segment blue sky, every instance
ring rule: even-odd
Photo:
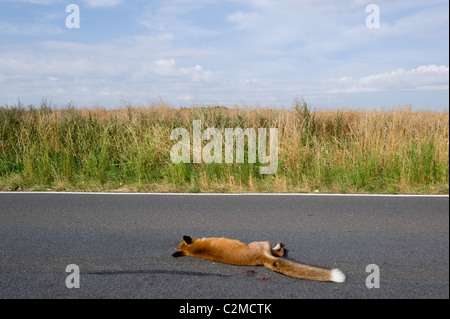
[[[291,107],[294,98],[302,97],[316,108],[387,108],[409,104],[415,109],[431,109],[441,111],[449,108],[449,0],[383,0],[345,0],[166,0],[162,1],[88,0],[75,1],[51,0],[0,0],[0,105],[14,105],[19,100],[24,104],[39,104],[44,98],[56,105],[117,107],[126,104],[145,105],[162,100],[174,106],[191,106],[201,104]],[[80,28],[66,28],[66,6],[72,3],[79,6]],[[372,3],[379,7],[380,28],[368,28],[366,7]]]

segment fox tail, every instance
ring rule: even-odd
[[[277,258],[273,263],[269,263],[265,264],[266,267],[272,270],[280,273],[290,277],[320,281],[328,281],[337,282],[341,283],[345,281],[345,276],[343,272],[338,269],[333,269],[329,270],[296,263],[286,259],[282,258]]]

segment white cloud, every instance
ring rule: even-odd
[[[297,56],[316,57],[321,57],[356,49],[384,48],[389,41],[395,41],[396,44],[405,43],[419,39],[440,39],[444,36],[448,37],[448,12],[442,8],[449,5],[445,0],[433,0],[426,2],[415,0],[388,1],[380,3],[381,29],[368,29],[365,24],[365,20],[368,14],[365,10],[366,6],[374,1],[367,0],[338,1],[332,0],[306,0],[302,1],[292,0],[250,0],[240,1],[235,3],[248,5],[242,9],[226,17],[227,22],[233,22],[239,29],[248,29],[252,28],[253,36],[247,43],[253,48],[266,51],[271,49],[288,47],[290,51],[284,50],[285,54],[295,51]]]
[[[124,73],[126,67],[118,61],[105,56],[104,52],[102,58],[92,56],[72,55],[65,53],[38,54],[35,52],[9,52],[0,54],[0,72],[6,76],[41,77],[41,76],[68,77],[72,78],[79,77],[88,77],[94,75],[97,77],[109,77],[118,76]]]
[[[50,5],[60,3],[63,1],[61,0],[2,0],[1,2],[18,2],[35,4],[42,5]]]
[[[265,19],[259,14],[255,12],[253,12],[245,13],[241,11],[237,11],[227,17],[228,21],[235,24],[237,29],[241,30],[246,29],[256,28],[262,24],[262,22],[263,24]]]
[[[26,36],[49,35],[55,35],[60,34],[64,31],[61,27],[49,24],[42,23],[28,24],[30,25],[24,24],[16,24],[5,22],[0,21],[0,33],[21,36]]]
[[[203,26],[202,21],[212,18],[207,16],[211,5],[219,3],[215,0],[186,0],[182,1],[176,0],[164,0],[158,6],[150,5],[143,6],[136,18],[137,23],[154,31],[175,33],[181,38],[194,38],[213,37],[218,36],[220,32],[212,28]],[[206,17],[206,19],[202,17],[198,19],[194,19],[190,16],[203,13]]]
[[[83,0],[84,3],[89,7],[113,7],[118,5],[124,2],[124,0]],[[0,0],[0,2],[18,2],[35,4],[42,5],[52,5],[66,2],[68,1],[58,0]]]
[[[163,80],[162,79],[170,77],[172,81],[180,81],[209,82],[213,81],[220,72],[215,72],[208,70],[204,70],[202,66],[198,64],[188,67],[176,67],[176,60],[173,58],[167,59],[163,58],[150,62],[144,62],[139,66],[137,71],[132,75],[133,81],[145,81],[157,79]]]
[[[172,76],[176,74],[175,59],[160,59],[158,60],[153,62],[154,66],[154,70],[157,75],[162,76]]]
[[[400,68],[389,72],[380,73],[362,77],[358,79],[354,79],[348,76],[335,79],[331,79],[327,82],[330,86],[329,93],[347,93],[368,92],[385,91],[408,90],[449,90],[449,67],[442,65],[428,65],[426,66],[420,66],[414,69],[406,70]]]
[[[118,5],[122,3],[124,1],[122,0],[84,0],[85,4],[89,7],[113,7]]]
[[[391,13],[394,11],[398,10],[422,7],[425,5],[432,6],[439,4],[445,4],[448,0],[430,0],[426,2],[422,0],[407,0],[387,1],[359,0],[335,1],[337,0],[304,0],[300,1],[296,0],[230,0],[241,5],[247,5],[255,9],[271,11],[275,10],[286,11],[311,10],[315,12],[322,11],[331,11],[344,13],[345,11],[352,10],[358,10],[363,8],[363,13],[366,5],[373,3],[377,4],[387,13]]]
[[[195,82],[210,82],[213,80],[216,75],[220,74],[220,72],[215,72],[207,70],[203,70],[203,69],[204,68],[197,64],[194,67],[182,68],[179,69],[180,74],[188,76]]]

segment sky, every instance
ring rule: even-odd
[[[282,107],[290,108],[296,98],[303,98],[314,108],[329,108],[378,109],[409,105],[418,110],[449,110],[449,0],[441,0],[173,0],[126,0],[0,0],[0,105],[38,105],[44,100],[58,106],[95,107],[116,108],[124,105],[145,106],[163,101],[174,107],[205,105]]]

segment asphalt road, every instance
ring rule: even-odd
[[[354,298],[449,298],[449,197],[277,196],[213,196],[159,195],[0,193],[0,298],[221,298],[241,299]],[[289,251],[288,258],[303,263],[342,270],[348,276],[344,284],[317,282],[290,278],[261,267],[231,266],[189,257],[175,258],[170,256],[185,234],[195,237],[222,236],[239,239],[245,242],[267,240],[273,243],[282,241]],[[65,272],[69,263],[79,266],[79,288],[68,289],[65,281],[76,273]],[[366,272],[366,266],[375,264],[379,270],[379,288],[368,288],[365,282],[376,283],[374,271]]]

